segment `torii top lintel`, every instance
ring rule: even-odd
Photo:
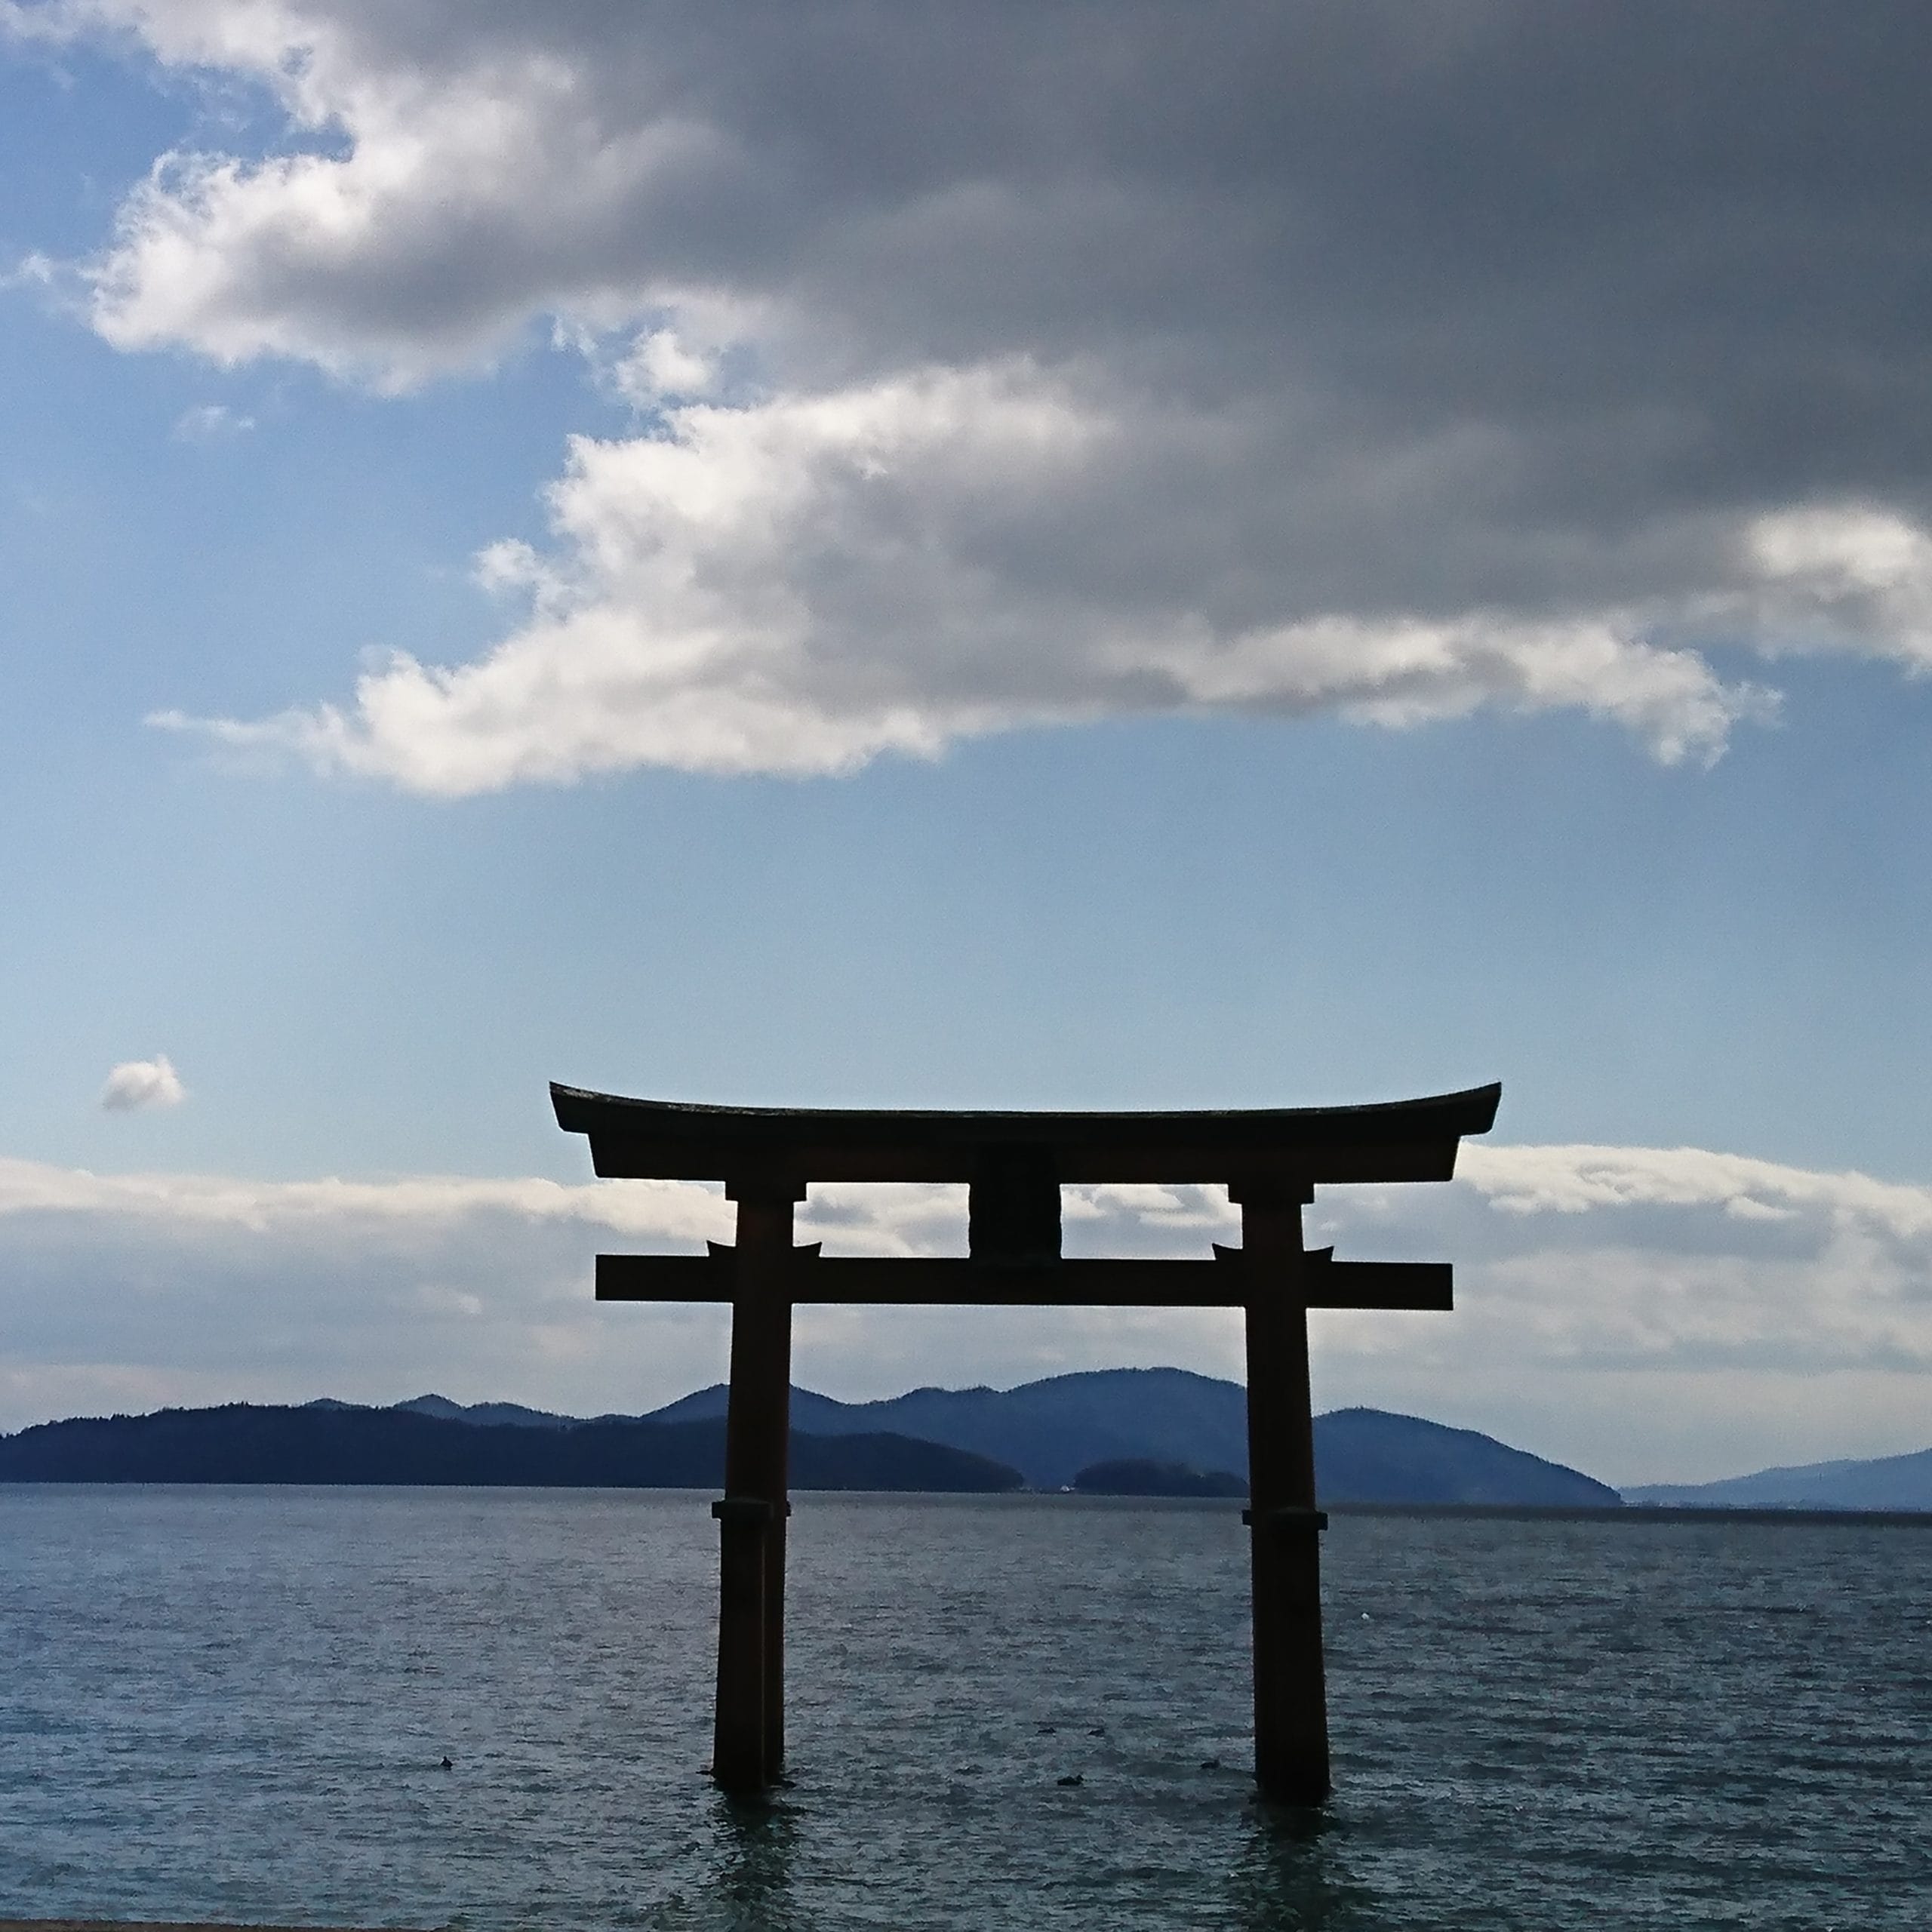
[[[553,1084],[550,1091],[559,1127],[588,1136],[595,1172],[601,1177],[797,1183],[814,1181],[975,1182],[992,1162],[1017,1158],[1049,1171],[1057,1183],[1262,1185],[1438,1181],[1451,1178],[1462,1136],[1487,1132],[1500,1105],[1500,1084],[1403,1101],[1361,1106],[1217,1111],[1051,1112],[847,1109],[721,1106],[620,1097]]]

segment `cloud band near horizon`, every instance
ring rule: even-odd
[[[1445,1188],[1324,1189],[1310,1215],[1309,1238],[1358,1257],[1454,1260],[1459,1306],[1451,1316],[1323,1313],[1313,1324],[1318,1398],[1324,1407],[1359,1401],[1483,1429],[1615,1481],[1703,1479],[1771,1463],[1922,1447],[1932,1343],[1932,1189],[1691,1149],[1481,1146],[1464,1150],[1462,1178]],[[507,1398],[576,1413],[645,1411],[723,1376],[726,1316],[718,1309],[599,1307],[591,1300],[592,1257],[599,1247],[680,1250],[730,1235],[731,1210],[716,1191],[688,1183],[453,1179],[266,1183],[210,1175],[100,1175],[23,1161],[0,1161],[1,1426],[72,1414],[235,1399],[396,1401],[430,1388],[462,1399]],[[1239,1377],[1240,1322],[1229,1313],[1140,1311],[806,1309],[798,1314],[797,1377],[835,1395],[871,1398],[928,1382],[1012,1383],[1074,1367],[1169,1364]],[[1123,1187],[1066,1190],[1069,1252],[1201,1254],[1238,1225],[1220,1189]],[[800,1238],[851,1254],[959,1252],[964,1238],[960,1189],[820,1187],[801,1211]]]

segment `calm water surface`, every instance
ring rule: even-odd
[[[1321,1814],[1275,1816],[1250,1796],[1244,1534],[1232,1506],[800,1497],[792,1532],[792,1787],[767,1806],[731,1805],[698,1773],[707,1750],[715,1535],[705,1497],[687,1494],[0,1487],[0,1912],[440,1927],[1927,1927],[1932,1912],[1932,1532],[1852,1525],[1555,1523],[1337,1518],[1324,1546],[1337,1797]]]

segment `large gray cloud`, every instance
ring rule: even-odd
[[[94,326],[124,347],[184,346],[220,360],[297,356],[380,386],[486,361],[543,316],[586,332],[641,407],[637,437],[577,446],[552,496],[555,541],[543,555],[491,554],[488,574],[531,598],[496,649],[473,664],[372,672],[349,703],[225,729],[426,790],[461,792],[648,762],[723,769],[832,769],[1011,723],[1158,708],[1337,709],[1392,724],[1475,708],[1577,706],[1627,724],[1665,757],[1709,756],[1770,701],[1734,654],[1842,648],[1932,663],[1926,181],[1932,147],[1917,88],[1932,32],[1918,6],[1480,4],[795,8],[377,0],[73,0],[9,11],[25,31],[131,33],[162,61],[247,77],[273,91],[292,131],[277,152],[166,157],[90,268]]]
[[[1327,1406],[1362,1401],[1478,1427],[1618,1481],[1696,1479],[1775,1463],[1924,1447],[1932,1363],[1932,1190],[1691,1149],[1481,1146],[1464,1150],[1463,1178],[1449,1187],[1324,1190],[1310,1217],[1310,1238],[1357,1257],[1454,1259],[1458,1307],[1452,1315],[1328,1312],[1312,1318],[1318,1399]],[[730,1210],[717,1192],[685,1184],[411,1178],[384,1183],[264,1183],[202,1174],[104,1177],[17,1161],[0,1164],[0,1427],[56,1414],[234,1398],[397,1400],[430,1386],[461,1398],[508,1398],[582,1413],[648,1407],[723,1376],[726,1326],[719,1309],[598,1307],[590,1297],[595,1252],[686,1250],[731,1234]],[[1240,1319],[1229,1312],[806,1308],[799,1310],[795,1366],[800,1381],[844,1396],[883,1395],[923,1383],[1012,1383],[1073,1367],[1171,1363],[1228,1376],[1242,1373]],[[1066,1191],[1069,1252],[1196,1254],[1239,1234],[1223,1190],[1126,1187]],[[835,1253],[960,1252],[966,1226],[961,1189],[814,1188],[799,1230]]]

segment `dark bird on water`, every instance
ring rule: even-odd
[[[441,1768],[448,1770],[453,1768],[453,1761],[448,1755],[445,1755],[441,1760]]]

